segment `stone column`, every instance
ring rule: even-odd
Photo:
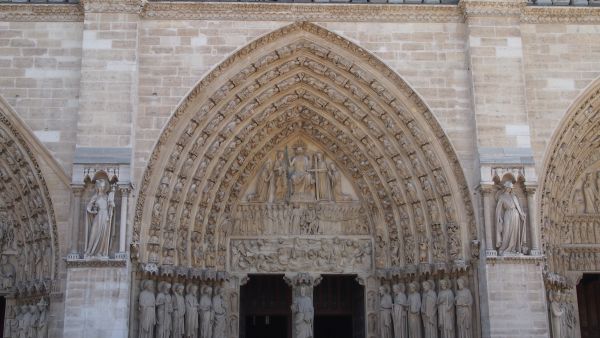
[[[284,279],[289,286],[292,287],[292,307],[298,302],[302,303],[303,298],[310,298],[310,305],[312,305],[314,287],[318,285],[323,278],[318,274],[302,273],[292,273],[284,275]],[[292,337],[297,338],[295,322],[296,320],[296,315],[292,309],[293,316],[292,317]],[[314,306],[313,308],[313,320],[311,329],[312,329],[314,335]],[[306,291],[303,297],[301,291],[303,289]]]
[[[226,294],[227,300],[225,301],[228,311],[228,338],[239,338],[240,314],[240,292],[241,287],[249,281],[249,278],[247,274],[231,275],[229,281],[225,285],[227,290]]]
[[[119,249],[115,257],[115,258],[120,259],[127,259],[126,245],[127,223],[128,197],[129,191],[129,187],[120,187],[119,189],[121,193],[121,213],[120,217],[119,238]]]
[[[494,226],[494,219],[492,215],[494,207],[493,185],[489,184],[481,184],[481,190],[483,197],[484,214],[485,238],[485,249],[486,257],[497,257],[497,251],[494,246],[493,236]]]
[[[78,186],[72,188],[73,192],[73,201],[71,206],[72,224],[70,245],[71,247],[66,259],[80,259],[80,229],[82,225],[80,222],[81,202],[81,199],[83,188]]]
[[[541,256],[542,254],[540,243],[539,224],[537,217],[536,192],[536,186],[525,186],[526,190],[528,207],[528,214],[530,230],[531,242],[531,248],[530,255],[535,256]]]

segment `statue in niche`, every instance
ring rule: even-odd
[[[176,338],[180,338],[184,336],[185,332],[185,314],[186,306],[185,299],[183,295],[184,288],[183,284],[177,283],[173,285],[172,305],[173,309],[172,316],[172,337]]]
[[[329,166],[329,173],[328,173],[330,181],[333,198],[334,201],[346,201],[351,199],[350,196],[342,192],[342,176],[335,163],[331,163]]]
[[[295,338],[313,338],[313,329],[314,311],[312,299],[306,295],[307,290],[307,286],[300,286],[299,292],[299,296],[295,298],[291,308],[294,315],[294,326]]]
[[[465,286],[465,282],[463,278],[457,278],[457,287],[458,289],[456,293],[455,303],[456,307],[457,334],[457,338],[473,338],[472,321],[472,309],[473,299],[470,290]]]
[[[279,202],[285,201],[287,199],[288,187],[288,163],[286,157],[285,151],[278,151],[276,155],[276,159],[273,170],[274,192],[274,201]]]
[[[225,337],[227,321],[226,314],[226,310],[224,302],[223,292],[224,288],[215,288],[215,293],[212,300],[213,312],[213,338],[220,338]]]
[[[109,183],[104,179],[97,179],[95,185],[96,191],[86,207],[87,215],[87,219],[89,230],[88,242],[85,254],[86,257],[98,257],[107,258],[108,254],[110,235],[113,219],[113,213],[115,206],[114,200],[115,188],[109,189]]]
[[[421,295],[417,291],[417,285],[414,281],[408,284],[408,327],[409,337],[414,338],[422,338],[421,319],[420,313],[422,304],[421,301]]]
[[[565,312],[563,307],[561,303],[561,296],[559,291],[552,290],[549,295],[550,301],[551,326],[552,332],[552,338],[564,338],[564,328],[561,326],[564,322]]]
[[[316,199],[320,201],[331,201],[331,190],[332,186],[330,183],[328,166],[322,152],[317,152],[314,159],[315,169],[314,168],[316,187]]]
[[[394,338],[408,338],[407,314],[409,302],[405,293],[405,285],[400,283],[393,286],[394,297],[393,312],[393,318]]]
[[[507,180],[504,184],[504,192],[499,196],[496,211],[496,223],[497,241],[496,246],[501,256],[506,253],[515,254],[522,254],[526,244],[525,215],[516,196],[513,191],[513,183]]]
[[[449,283],[446,279],[442,279],[439,283],[440,290],[438,294],[437,300],[438,312],[438,324],[440,331],[440,338],[455,338],[454,326],[455,320],[454,301],[455,303],[454,295],[451,289],[449,289]]]
[[[212,288],[209,286],[205,286],[202,291],[202,294],[200,298],[199,307],[200,329],[200,338],[212,338],[212,312],[213,308],[212,301]]]
[[[424,281],[422,284],[423,293],[422,296],[422,301],[421,312],[423,324],[424,332],[424,338],[437,338],[438,329],[437,320],[437,296],[433,288],[433,282],[428,281]]]
[[[194,338],[198,337],[198,306],[197,293],[198,287],[194,284],[188,284],[186,289],[185,304],[185,338]]]
[[[46,338],[48,335],[48,317],[47,310],[48,304],[44,298],[43,298],[37,303],[37,308],[39,312],[37,328],[37,338]]]
[[[159,293],[156,297],[156,306],[157,326],[156,330],[157,338],[169,338],[171,333],[173,305],[170,293],[171,285],[166,282],[160,282],[158,286]]]
[[[0,263],[1,285],[0,285],[3,290],[10,289],[15,285],[15,280],[16,274],[14,265],[10,262],[8,257],[6,254],[2,254],[2,257]]]
[[[392,335],[393,326],[392,315],[393,302],[387,285],[379,287],[380,301],[380,317],[379,315],[380,323],[380,338],[393,338]]]
[[[154,292],[154,282],[150,280],[144,280],[142,283],[142,290],[139,296],[139,325],[138,338],[154,338],[154,329],[156,322],[156,300]]]
[[[311,172],[310,163],[310,158],[306,155],[304,143],[300,142],[294,145],[294,156],[290,161],[289,165],[290,169],[289,178],[291,185],[291,199],[298,201],[310,200],[314,199],[312,195],[312,190],[314,182]]]
[[[272,165],[271,160],[267,160],[263,166],[259,174],[256,184],[256,191],[254,195],[251,200],[255,202],[269,202],[270,196],[271,181],[273,177]]]
[[[595,213],[599,210],[597,210],[596,202],[598,198],[598,192],[595,179],[592,177],[592,173],[587,173],[585,179],[583,183],[583,192],[585,203],[585,213]]]

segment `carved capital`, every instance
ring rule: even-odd
[[[316,274],[300,272],[301,273],[286,273],[284,276],[284,281],[290,286],[294,288],[296,287],[303,286],[314,287],[318,285],[322,281],[322,277],[320,274]]]

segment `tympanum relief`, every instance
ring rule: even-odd
[[[349,181],[342,173],[338,166],[316,147],[307,145],[305,141],[299,140],[278,150],[262,164],[245,197],[236,208],[233,235],[319,235],[323,234],[364,235],[369,234],[369,218],[366,210],[359,201]]]

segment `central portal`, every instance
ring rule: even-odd
[[[364,292],[363,287],[356,282],[356,276],[350,275],[324,275],[323,279],[320,283],[314,290],[313,298],[315,310],[315,317],[314,338],[365,338],[364,321]]]

